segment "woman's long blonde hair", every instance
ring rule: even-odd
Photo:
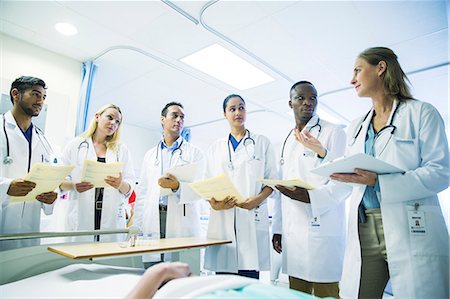
[[[97,114],[102,115],[107,109],[111,108],[115,109],[119,112],[122,117],[122,119],[117,129],[112,136],[107,136],[105,142],[107,149],[109,149],[115,152],[118,150],[118,145],[120,138],[121,130],[121,126],[123,119],[122,113],[119,107],[113,104],[107,104],[99,109],[95,114]],[[89,127],[85,132],[81,134],[81,136],[87,139],[92,137],[97,129],[98,123],[94,117],[91,122]]]
[[[401,67],[398,61],[397,56],[391,49],[384,47],[372,47],[374,48],[369,48],[360,53],[358,57],[363,59],[367,61],[371,65],[375,66],[381,61],[385,61],[387,66],[382,78],[384,83],[384,90],[387,95],[395,96],[398,100],[404,100],[413,99],[408,84],[409,80],[404,72]]]

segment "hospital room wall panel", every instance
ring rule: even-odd
[[[54,143],[55,151],[63,148],[65,143],[74,136],[76,118],[76,114],[79,98],[79,92],[81,84],[81,62],[59,55],[44,49],[16,39],[7,35],[0,34],[1,44],[1,93],[8,94],[12,81],[18,77],[24,75],[36,76],[42,78],[48,86],[46,103],[48,107],[46,131],[49,141]]]
[[[157,130],[153,130],[137,126],[132,125],[128,123],[123,123],[122,129],[121,140],[128,148],[131,154],[136,177],[136,181],[138,179],[140,172],[144,156],[146,152],[157,144],[161,137],[161,131]]]

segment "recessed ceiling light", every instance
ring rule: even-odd
[[[78,32],[77,28],[71,24],[62,22],[60,23],[56,23],[55,25],[55,29],[61,34],[69,36],[77,34]]]
[[[273,78],[247,61],[218,44],[214,44],[179,60],[219,80],[240,90],[244,90],[258,86],[275,80]]]

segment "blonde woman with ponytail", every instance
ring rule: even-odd
[[[125,208],[128,198],[132,191],[135,179],[131,157],[127,147],[119,142],[122,120],[122,112],[118,106],[110,104],[98,109],[88,129],[66,146],[62,159],[64,164],[76,166],[71,175],[71,180],[61,184],[60,189],[69,191],[69,209],[66,224],[68,230],[109,230],[126,228]],[[105,181],[109,186],[105,188],[94,188],[93,183],[81,181],[81,177],[84,160],[91,160],[109,163],[122,162],[122,171],[118,177],[109,176]],[[94,241],[120,241],[124,236],[118,235],[94,236]],[[85,241],[93,240],[91,236],[79,238]]]

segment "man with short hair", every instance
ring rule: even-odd
[[[1,144],[0,149],[2,160],[0,166],[0,195],[1,209],[0,234],[24,233],[29,232],[39,232],[40,226],[40,210],[43,209],[46,214],[52,214],[53,204],[58,194],[54,192],[43,193],[36,196],[36,201],[10,203],[10,196],[25,196],[35,188],[35,183],[21,179],[28,173],[34,163],[52,163],[53,153],[49,144],[42,131],[32,123],[32,118],[39,115],[46,99],[46,85],[43,80],[35,77],[23,76],[16,79],[11,85],[10,96],[13,108],[2,116],[0,135]],[[38,240],[31,239],[18,241],[0,241],[0,246],[2,250],[34,245],[38,244]]]
[[[330,297],[339,298],[338,283],[341,277],[345,243],[345,209],[344,200],[350,193],[350,188],[342,184],[336,184],[328,179],[313,174],[309,171],[319,166],[325,158],[335,157],[343,155],[345,148],[345,134],[342,127],[331,123],[319,118],[316,114],[318,99],[317,92],[313,84],[307,81],[301,81],[296,83],[291,87],[289,105],[295,115],[295,127],[289,134],[284,143],[281,156],[284,161],[281,166],[282,178],[286,180],[291,179],[300,179],[315,187],[312,191],[297,186],[293,188],[276,186],[282,194],[281,199],[276,201],[274,217],[273,236],[273,247],[279,253],[283,252],[283,271],[289,275],[289,282],[290,288],[312,294],[317,297]]]
[[[160,119],[163,130],[163,137],[154,148],[150,149],[145,155],[136,192],[135,215],[135,225],[139,227],[145,236],[154,239],[164,238],[200,236],[200,213],[199,198],[189,186],[187,182],[181,182],[173,175],[167,172],[170,168],[187,164],[198,163],[197,173],[193,174],[195,180],[201,178],[201,174],[204,167],[204,159],[201,151],[181,136],[185,115],[183,105],[177,102],[169,102],[162,110]],[[143,255],[143,262],[158,262],[161,257],[153,255]]]

